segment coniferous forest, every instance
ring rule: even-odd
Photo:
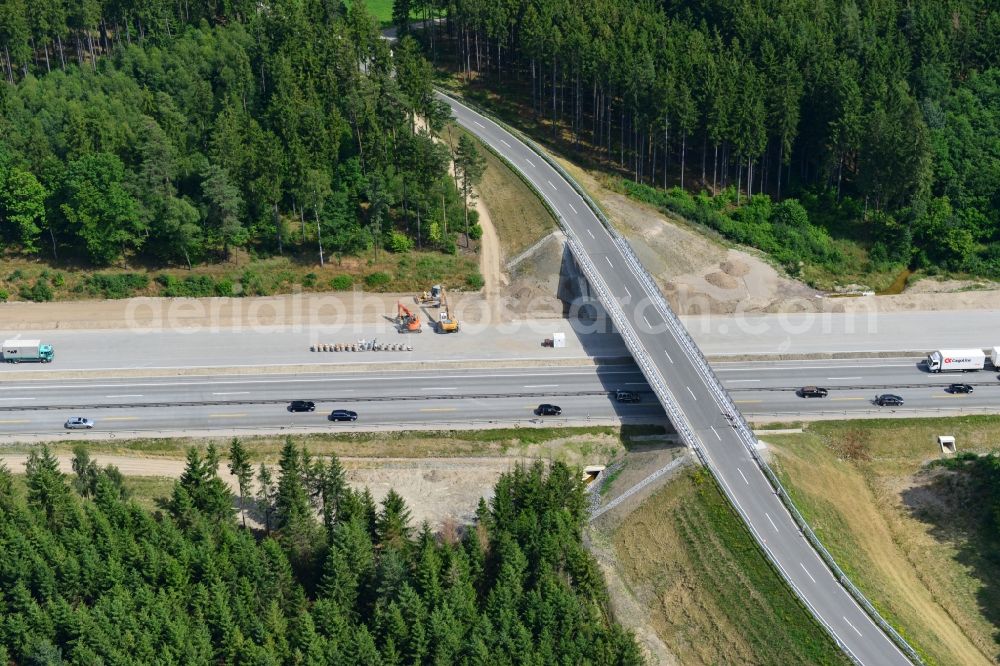
[[[387,248],[398,252],[417,247],[454,252],[456,231],[464,231],[462,198],[448,172],[449,151],[414,124],[417,116],[440,128],[448,113],[431,98],[431,69],[414,42],[406,39],[391,49],[362,3],[284,0],[266,2],[0,0],[0,250],[93,266],[119,265],[133,257],[155,267],[225,260],[244,248],[256,256],[297,253],[319,263],[322,256]]]
[[[238,439],[225,462],[215,448],[189,451],[186,469],[160,510],[152,514],[127,498],[117,469],[98,466],[78,447],[71,479],[60,473],[54,456],[44,447],[30,454],[23,486],[4,468],[0,469],[0,663],[39,664],[386,664],[639,664],[642,660],[634,639],[610,620],[601,572],[580,541],[586,506],[579,477],[565,465],[520,467],[498,479],[492,503],[481,502],[475,524],[465,529],[449,523],[436,535],[425,525],[415,530],[404,501],[392,491],[377,505],[368,492],[349,489],[337,458],[319,459],[287,440],[275,469],[251,466]],[[234,497],[218,476],[219,464],[227,464],[239,482],[240,496]],[[243,527],[247,513],[259,529]]]
[[[633,0],[443,0],[443,4],[396,0],[396,6],[421,15],[436,9],[446,12],[448,23],[425,37],[427,54],[473,84],[508,99],[514,91],[549,132],[624,175],[629,192],[703,223],[736,241],[763,248],[794,269],[800,260],[826,266],[830,272],[844,271],[851,259],[834,240],[848,239],[864,249],[874,268],[891,265],[1000,275],[1000,6],[986,0],[781,0],[777,1]],[[406,11],[398,9],[395,21],[404,27]],[[654,193],[649,187],[687,189]],[[714,198],[693,196],[702,191],[719,194]]]

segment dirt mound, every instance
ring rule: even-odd
[[[745,262],[739,259],[729,259],[720,263],[720,268],[724,273],[734,277],[742,277],[748,274],[751,270],[749,265]]]
[[[724,289],[735,289],[739,284],[738,280],[731,275],[718,271],[705,274],[705,280],[714,286]]]

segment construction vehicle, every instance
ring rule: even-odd
[[[404,305],[401,302],[397,302],[397,316],[395,322],[397,326],[397,330],[401,333],[422,333],[422,327],[420,319]]]
[[[438,285],[433,285],[430,291],[425,291],[415,297],[415,302],[420,305],[435,307],[441,307],[441,297],[443,289],[441,285]]]
[[[438,332],[445,333],[457,332],[459,329],[459,322],[453,315],[448,305],[446,293],[444,287],[440,287],[440,305],[441,311],[439,315],[438,328]]]

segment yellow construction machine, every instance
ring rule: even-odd
[[[433,307],[440,307],[441,303],[442,286],[440,285],[433,285],[430,291],[425,291],[413,298],[418,305],[423,305]]]
[[[459,322],[453,315],[448,304],[445,288],[440,286],[440,306],[441,310],[439,315],[438,328],[438,332],[443,333],[450,333],[459,331]]]

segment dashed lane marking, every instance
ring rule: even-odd
[[[814,584],[817,582],[814,578],[800,561],[800,566]]]
[[[769,513],[765,512],[765,515],[775,531],[778,532],[778,528],[770,516]]]
[[[857,633],[859,637],[863,635],[861,633],[845,616],[841,616],[847,624]]]

